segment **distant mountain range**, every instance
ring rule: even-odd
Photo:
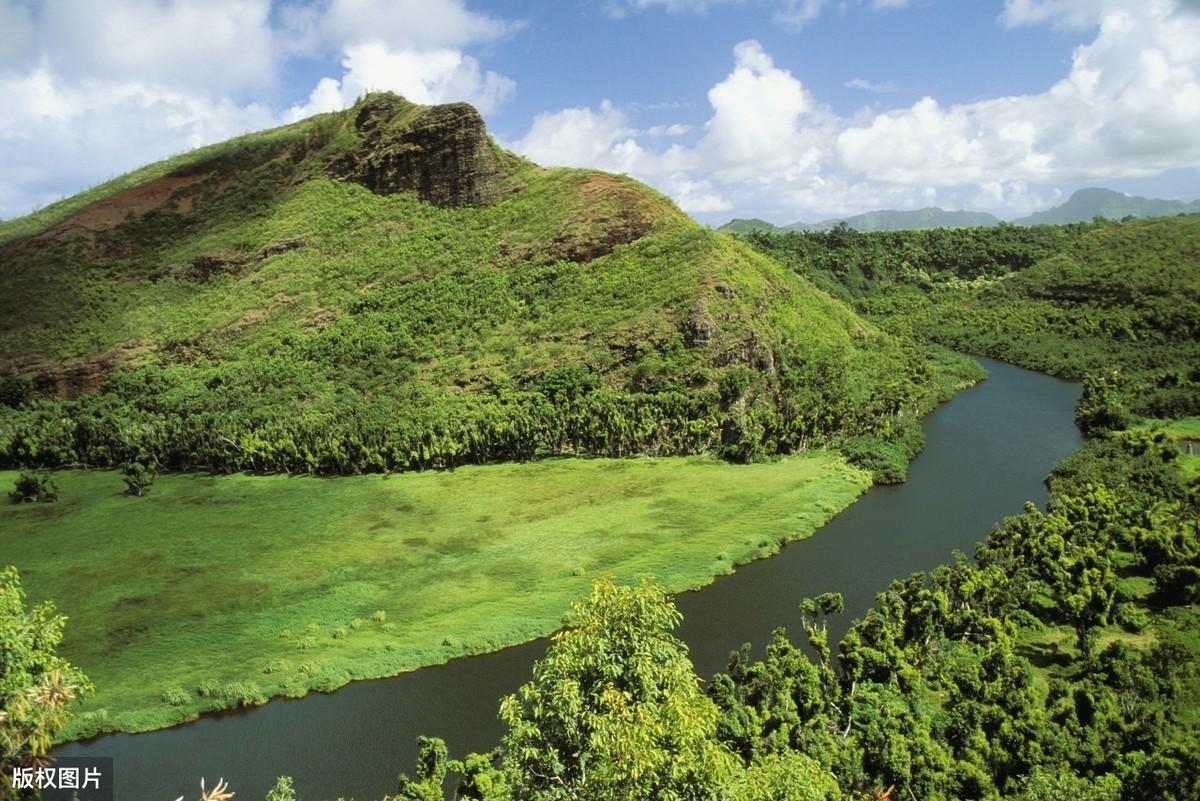
[[[717,229],[728,232],[742,233],[755,230],[774,231],[811,231],[828,230],[842,223],[852,229],[864,232],[894,230],[991,226],[1002,222],[997,216],[985,212],[949,211],[934,207],[915,210],[882,210],[841,218],[830,219],[815,223],[795,222],[781,227],[757,218],[733,220]],[[1119,219],[1129,216],[1138,218],[1200,213],[1200,200],[1188,202],[1137,197],[1102,188],[1085,188],[1077,191],[1062,205],[1011,221],[1014,225],[1058,224],[1089,221],[1097,217]]]
[[[1040,224],[1058,224],[1093,220],[1097,216],[1109,219],[1121,219],[1128,216],[1137,218],[1167,216],[1182,214],[1200,213],[1200,199],[1189,203],[1181,201],[1156,199],[1132,196],[1102,188],[1085,188],[1077,191],[1062,205],[1015,220],[1015,224],[1027,225]]]

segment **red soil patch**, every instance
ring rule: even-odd
[[[198,183],[209,176],[205,174],[182,176],[165,176],[118,192],[91,204],[54,227],[59,228],[71,227],[92,230],[102,230],[114,227],[124,221],[130,212],[140,215],[164,205],[177,190]],[[192,207],[192,197],[186,196],[176,199],[178,211],[189,212]]]

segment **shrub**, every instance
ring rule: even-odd
[[[309,650],[317,646],[317,640],[313,637],[304,637],[298,644],[299,650]]]
[[[365,624],[364,620],[360,618],[354,618],[350,624],[350,628],[357,631],[362,629]]]
[[[1151,622],[1147,610],[1133,603],[1119,603],[1114,610],[1114,621],[1125,630],[1132,633],[1139,633]]]
[[[219,697],[222,693],[222,687],[218,682],[211,680],[206,680],[201,682],[197,689],[198,695],[203,698],[208,698]]]
[[[344,626],[339,626],[334,630],[332,635],[334,639],[342,639],[348,637],[349,633],[349,629]]]
[[[373,613],[372,618],[376,623],[382,624],[386,622],[387,615],[385,611],[381,610],[378,610]]]
[[[182,689],[177,687],[173,687],[163,691],[161,698],[164,703],[173,706],[182,706],[186,704],[190,701],[190,695]]]
[[[126,486],[126,494],[139,497],[145,494],[153,483],[156,476],[156,471],[152,465],[139,462],[132,462],[125,466],[124,470],[123,479]]]
[[[261,704],[266,702],[267,698],[257,684],[250,682],[237,682],[226,685],[223,692],[223,697],[228,701],[232,701],[237,706],[252,706]]]
[[[282,776],[277,779],[276,785],[267,793],[266,801],[296,801],[296,797],[293,788],[293,783],[291,777]]]
[[[37,471],[22,471],[17,479],[13,490],[9,496],[13,503],[34,502],[55,502],[59,496],[57,487],[47,471],[35,470]]]
[[[263,673],[266,674],[285,672],[289,669],[289,665],[285,660],[270,660],[263,668]]]

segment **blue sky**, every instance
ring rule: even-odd
[[[475,102],[499,141],[543,163],[589,166],[632,174],[665,192],[701,221],[718,223],[735,216],[760,216],[775,222],[810,220],[880,208],[976,208],[1011,217],[1054,204],[1080,186],[1103,185],[1136,194],[1195,199],[1200,190],[1200,3],[1195,0],[574,0],[532,3],[455,0],[332,0],[272,3],[267,0],[0,0],[0,217],[14,216],[149,161],[228,136],[344,106],[366,89],[392,89],[421,102]]]

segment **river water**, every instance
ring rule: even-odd
[[[983,358],[990,377],[937,409],[923,421],[927,444],[902,485],[876,487],[807,540],[786,546],[778,556],[746,565],[702,589],[676,598],[685,620],[678,633],[687,643],[699,675],[708,676],[724,667],[730,651],[749,641],[759,654],[774,627],[786,626],[799,635],[798,601],[829,590],[843,593],[847,613],[830,622],[832,640],[837,641],[850,618],[861,615],[891,580],[947,562],[957,548],[968,553],[1003,516],[1019,513],[1027,499],[1042,504],[1047,495],[1043,479],[1055,462],[1079,447],[1082,440],[1072,421],[1078,385]],[[412,770],[418,734],[443,736],[453,755],[494,747],[503,731],[496,715],[498,699],[528,679],[532,662],[546,651],[546,639],[491,654],[465,658],[392,678],[354,683],[336,692],[272,702],[260,708],[208,717],[172,729],[136,735],[112,735],[55,749],[55,756],[113,756],[117,801],[171,801],[181,795],[195,796],[199,776],[227,778],[239,801],[259,801],[280,774],[291,775],[303,801],[343,798],[370,801],[395,790],[397,773]]]

